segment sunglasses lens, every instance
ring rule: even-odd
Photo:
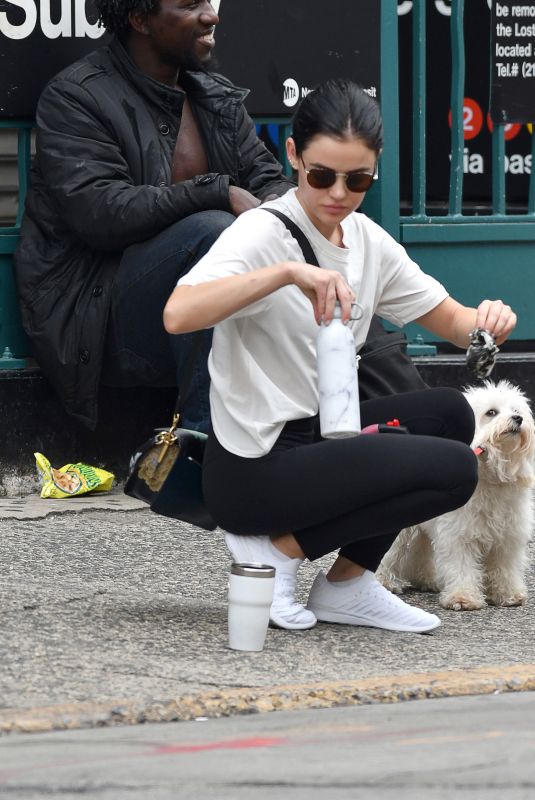
[[[373,175],[362,173],[354,173],[348,175],[346,180],[347,188],[353,192],[366,192],[371,186],[374,179]]]
[[[310,186],[317,189],[327,189],[334,185],[337,177],[335,171],[327,168],[313,168],[307,171],[307,179]],[[364,173],[349,173],[346,177],[346,185],[348,190],[352,192],[366,192],[371,186],[375,176]]]
[[[325,189],[330,187],[336,182],[336,175],[334,171],[329,169],[322,169],[315,168],[308,170],[307,175],[308,182],[313,188],[320,189]]]

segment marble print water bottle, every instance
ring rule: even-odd
[[[353,335],[349,327],[342,323],[340,305],[336,304],[333,319],[329,325],[320,324],[317,339],[317,358],[320,427],[322,438],[344,438],[357,435],[361,431],[358,385],[357,362]]]

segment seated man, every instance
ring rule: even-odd
[[[114,35],[111,42],[62,71],[44,89],[37,109],[37,150],[15,264],[24,325],[39,364],[71,414],[93,429],[96,424],[98,386],[176,385],[192,344],[190,336],[168,336],[163,329],[162,310],[178,279],[195,264],[236,216],[266,199],[283,194],[291,186],[278,163],[259,139],[242,103],[247,92],[232,85],[227,79],[209,70],[218,16],[206,0],[95,0],[102,24]],[[212,333],[206,330],[203,351],[198,355],[190,392],[183,405],[183,426],[206,430],[209,420],[207,359]]]

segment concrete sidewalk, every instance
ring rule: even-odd
[[[443,627],[426,636],[322,624],[307,632],[269,630],[264,652],[251,654],[230,651],[226,639],[226,589],[229,560],[221,532],[208,533],[158,516],[116,491],[101,497],[46,501],[35,498],[0,500],[0,538],[2,549],[0,640],[3,667],[0,682],[0,732],[46,730],[216,716],[244,712],[401,700],[422,697],[535,689],[535,595],[524,608],[459,613],[439,610],[436,596],[413,594],[412,601],[441,615]],[[302,568],[299,589],[304,599],[318,566],[328,566],[330,558]],[[532,562],[529,581],[533,585],[535,568]]]

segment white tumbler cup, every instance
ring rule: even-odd
[[[258,563],[232,563],[229,581],[228,604],[228,625],[229,645],[231,649],[246,651],[262,651],[269,622],[269,616],[273,595],[275,576],[275,567]]]

